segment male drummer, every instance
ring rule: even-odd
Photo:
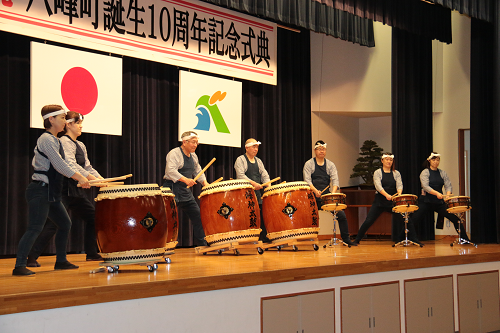
[[[175,199],[178,208],[182,210],[189,218],[193,226],[194,238],[195,246],[206,246],[205,235],[201,221],[200,209],[194,197],[190,188],[197,183],[192,179],[202,170],[199,164],[198,158],[195,152],[198,145],[198,134],[192,131],[182,133],[182,145],[171,150],[166,157],[166,165],[164,178],[165,180],[163,186],[171,189],[175,195]],[[205,175],[203,174],[197,179],[203,186],[208,185]]]
[[[262,212],[262,196],[261,189],[263,188],[261,184],[270,181],[269,175],[260,159],[256,156],[259,149],[260,142],[250,137],[245,143],[245,147],[246,153],[240,156],[236,159],[234,167],[236,171],[236,179],[246,179],[252,184],[259,204],[261,220],[261,228],[262,230],[259,239],[264,242],[269,242],[266,229],[264,224]]]
[[[339,186],[338,174],[335,164],[326,158],[327,145],[323,140],[318,140],[315,144],[314,151],[316,156],[307,161],[304,166],[303,171],[304,181],[308,183],[316,197],[316,200],[319,210],[322,206],[322,198],[321,200],[322,191],[328,187],[331,193],[336,193]],[[337,214],[339,228],[343,242],[349,245],[357,246],[356,243],[351,242],[348,230],[348,223],[344,211],[340,210]]]

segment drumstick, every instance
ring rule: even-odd
[[[286,182],[286,181],[284,181],[279,184],[287,183]]]
[[[90,184],[95,183],[99,183],[110,182],[116,180],[120,180],[125,179],[133,176],[131,175],[133,174],[128,174],[123,176],[111,178],[100,179],[90,180],[89,182]]]
[[[276,178],[271,180],[267,182],[262,184],[261,186],[263,187],[268,185],[280,179],[280,177],[278,177]]]
[[[218,182],[222,180],[224,178],[222,177],[219,178],[210,184],[213,184]]]
[[[196,182],[197,179],[201,177],[201,176],[208,168],[208,166],[209,168],[214,161],[215,163],[216,158],[214,157],[205,167],[205,168],[200,171],[200,172],[193,180]],[[188,189],[191,186],[187,186]]]
[[[323,191],[322,190],[320,194],[324,194],[322,193],[324,192],[329,188],[329,184]]]
[[[103,183],[91,183],[90,186],[99,186],[104,187],[111,186],[122,185],[125,183],[123,182],[105,182]],[[81,187],[81,185],[79,184],[77,184],[77,187]]]

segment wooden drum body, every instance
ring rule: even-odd
[[[161,187],[163,201],[165,206],[166,214],[168,222],[168,227],[166,245],[165,244],[166,251],[171,251],[177,246],[178,242],[178,218],[177,209],[175,201],[175,196],[169,187]]]
[[[398,213],[411,213],[419,209],[418,205],[417,204],[418,197],[416,195],[408,194],[403,194],[398,196],[397,196],[392,199],[393,203],[393,212]]]
[[[314,195],[306,182],[291,182],[270,186],[264,190],[263,199],[263,218],[268,233],[267,236],[271,241],[279,241],[287,239],[306,239],[317,238],[319,230],[319,226],[318,209]]]
[[[208,245],[211,246],[234,242],[251,242],[258,241],[261,230],[260,227],[260,212],[258,202],[252,186],[250,182],[246,180],[227,180],[204,186],[199,197],[200,201],[200,210],[202,223]]]
[[[347,208],[346,201],[346,195],[343,193],[329,193],[327,194],[321,196],[321,197],[323,205],[322,205],[321,209],[330,211],[334,211],[343,210]]]
[[[168,227],[166,212],[160,187],[156,184],[144,184],[140,185],[126,185],[107,187],[102,187],[96,199],[96,209],[95,224],[97,239],[104,261],[118,264],[148,262],[162,259],[166,251],[165,247]]]
[[[456,214],[457,213],[461,213],[469,210],[473,207],[471,207],[470,198],[466,196],[453,196],[445,200],[445,202],[447,206],[447,211],[450,213]]]

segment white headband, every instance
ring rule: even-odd
[[[51,116],[55,116],[61,114],[66,114],[66,111],[62,109],[60,110],[58,110],[47,114],[43,116],[43,120],[45,120],[49,118]]]
[[[254,145],[258,145],[263,144],[259,141],[255,141],[257,142],[250,142],[246,144],[245,143],[245,147],[249,147]]]
[[[67,118],[66,123],[68,123],[68,124],[75,121],[75,118],[70,118],[72,119],[68,119]],[[80,114],[77,121],[79,121],[83,120],[82,114],[81,116]]]
[[[394,159],[394,155],[383,154],[381,159],[387,158],[388,157]]]
[[[428,160],[432,159],[434,157],[440,157],[440,154],[431,153],[429,157],[426,159]]]
[[[181,140],[186,141],[184,140],[188,140],[192,138],[198,138],[198,135],[192,132],[190,134],[181,138]]]
[[[326,150],[327,146],[327,143],[321,144],[322,143],[317,143],[314,148],[315,149],[319,148],[320,147],[324,147]]]

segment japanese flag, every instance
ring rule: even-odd
[[[51,104],[59,104],[69,111],[78,112],[84,115],[83,131],[87,133],[94,133],[116,135],[122,135],[122,59],[118,58],[38,43],[31,42],[31,128],[43,128],[43,121],[41,115],[41,110],[44,105]]]

